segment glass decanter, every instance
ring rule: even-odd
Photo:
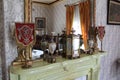
[[[105,30],[104,26],[99,26],[98,29],[98,37],[101,42],[101,48],[100,52],[103,52],[102,46],[102,42],[105,34]]]

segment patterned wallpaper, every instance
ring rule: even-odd
[[[2,59],[2,54],[4,51],[3,47],[5,46],[3,46],[4,40],[3,42],[4,37],[3,39],[4,32],[3,27],[4,29],[3,22],[4,22],[3,19],[3,8],[2,1],[0,1],[0,34],[1,32],[0,36],[1,34],[0,39],[0,80],[2,80],[2,64],[1,57]]]
[[[107,13],[107,0],[96,0],[96,26],[98,26],[101,24],[105,26],[106,33],[104,38],[103,41],[103,48],[106,52],[107,50],[107,55],[101,59],[101,61],[100,80],[119,80],[120,76],[120,67],[116,65],[116,61],[119,57],[120,59],[120,46],[119,42],[120,36],[120,26],[118,25],[107,25],[106,19]],[[2,22],[0,21],[0,34],[1,32],[0,39],[0,46],[2,50],[2,54],[5,54],[6,56],[6,63],[7,67],[6,68],[8,72],[8,67],[15,58],[17,56],[16,45],[14,38],[11,35],[11,28],[12,30],[14,26],[14,22],[23,22],[24,20],[24,0],[2,0],[4,1],[4,28]],[[60,9],[62,1],[60,2],[59,2],[50,7],[50,9],[49,10],[47,6],[45,7],[45,5],[43,10],[43,8],[39,9],[39,13],[36,15],[33,16],[37,17],[41,16],[44,17],[43,13],[46,14],[48,15],[49,14],[50,16],[46,16],[47,20],[50,17],[50,20],[48,20],[47,25],[47,29],[49,33],[53,30],[51,27],[55,27],[56,34],[60,32],[65,26],[65,19],[64,21],[65,15],[65,8],[63,7]],[[65,4],[76,2],[74,1],[79,1],[77,0],[66,0]],[[0,4],[0,20],[3,19],[2,17],[3,17],[1,9],[1,1]],[[100,42],[98,39],[98,45],[100,48]],[[3,46],[5,46],[5,48],[3,47],[1,47],[1,42]],[[32,10],[35,12],[36,10],[33,8]],[[53,6],[56,5],[60,5],[56,7]],[[52,18],[55,16],[57,18]],[[54,25],[54,22],[58,22],[56,23]],[[44,13],[44,10],[47,12]],[[33,18],[33,23],[34,21],[34,17]],[[46,8],[47,8],[47,10],[44,9]],[[60,13],[60,15],[57,14]],[[60,11],[57,11],[58,10]],[[119,68],[116,68],[117,67]]]
[[[4,34],[5,39],[4,40],[5,44],[4,42],[5,46],[5,52],[6,58],[5,56],[6,60],[6,67],[7,65],[6,69],[8,73],[8,66],[10,66],[12,61],[14,60],[17,55],[17,53],[15,39],[13,38],[12,31],[14,28],[14,23],[17,22],[23,22],[24,20],[24,0],[11,0],[13,1],[9,0],[3,0],[4,2],[4,26],[5,30],[4,28],[5,36]]]
[[[35,17],[45,17],[46,19],[46,30],[47,34],[49,34],[53,31],[55,31],[56,34],[61,33],[61,29],[62,31],[65,26],[65,6],[64,8],[65,1],[61,1],[51,6],[45,5],[34,3],[33,2],[32,11],[32,21],[35,22]]]
[[[0,30],[2,27],[2,22],[1,24],[2,16],[2,3],[0,1]],[[1,78],[2,73],[2,69],[1,71],[2,68],[2,66],[1,63],[2,65],[1,58],[1,48],[0,49],[0,80],[1,80],[2,76]],[[0,39],[0,47],[3,47],[1,45],[2,44],[2,40]],[[1,29],[0,32],[1,34]],[[0,37],[1,37],[1,36],[0,35]]]
[[[103,41],[103,48],[107,53],[107,55],[101,59],[101,63],[100,80],[120,80],[120,66],[117,66],[116,61],[119,57],[120,59],[120,46],[119,41],[120,43],[119,39],[120,41],[120,25],[107,25],[107,0],[97,0],[96,3],[96,26],[103,25],[105,26],[106,33],[104,38]],[[99,47],[100,49],[100,42],[98,39]]]

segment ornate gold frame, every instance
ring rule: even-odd
[[[32,17],[31,19],[32,15],[31,16],[32,12],[32,10],[31,12],[32,8],[32,4],[31,0],[24,0],[24,22],[29,23],[27,22],[31,22]]]

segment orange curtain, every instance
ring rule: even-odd
[[[88,36],[88,32],[90,25],[90,0],[87,0],[87,1],[80,3],[79,4],[80,18],[81,25],[79,26],[81,26],[83,38],[85,49],[87,49],[88,45],[87,44]]]
[[[71,31],[73,23],[74,10],[74,6],[66,6],[66,27],[67,35],[69,35]]]

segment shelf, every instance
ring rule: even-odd
[[[71,79],[70,80],[74,78],[74,79],[79,77],[82,76],[86,75],[91,78],[87,79],[90,80],[97,80],[98,78],[99,77],[93,75],[99,75],[99,71],[100,63],[99,65],[100,57],[101,57],[105,55],[105,51],[104,53],[97,52],[92,55],[85,54],[81,54],[80,58],[76,59],[74,59],[70,60],[59,57],[57,58],[57,62],[55,63],[48,63],[44,61],[41,60],[39,61],[34,62],[32,67],[27,69],[23,69],[22,70],[21,65],[13,66],[10,67],[10,80],[67,80]],[[89,76],[92,75],[93,77]],[[91,79],[92,78],[94,79]]]

